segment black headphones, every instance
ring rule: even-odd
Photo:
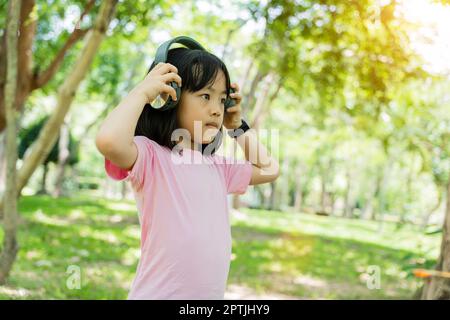
[[[186,36],[178,36],[163,43],[159,46],[156,52],[155,59],[152,64],[149,71],[151,71],[159,62],[166,63],[167,59],[168,52],[172,44],[177,43],[181,44],[185,46],[190,49],[197,49],[207,51],[206,49],[201,46],[198,42],[191,38]],[[173,101],[171,96],[169,95],[167,100],[160,108],[152,107],[157,110],[164,111],[175,107],[180,99],[181,95],[181,89],[175,81],[171,81],[169,85],[175,89],[176,93],[177,100]],[[236,100],[228,96],[225,102],[225,110],[235,105],[236,104]],[[235,92],[234,88],[230,88],[231,93]]]

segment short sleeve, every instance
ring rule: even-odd
[[[253,168],[252,163],[246,160],[239,160],[232,158],[219,157],[220,161],[219,166],[223,172],[225,180],[227,190],[227,194],[233,193],[240,194],[244,194],[246,191],[251,179]]]
[[[105,170],[108,176],[113,179],[119,181],[123,180],[130,181],[132,185],[136,190],[140,189],[143,185],[146,176],[151,173],[153,166],[154,150],[154,146],[151,140],[144,136],[135,136],[133,140],[137,146],[138,152],[137,158],[131,170],[127,170],[119,167],[113,163],[109,160],[105,158]]]

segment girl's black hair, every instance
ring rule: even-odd
[[[168,51],[167,62],[177,67],[178,74],[182,79],[182,84],[181,91],[195,92],[200,90],[206,86],[213,83],[219,70],[222,70],[226,79],[226,86],[227,98],[229,97],[230,89],[230,79],[228,71],[224,63],[215,55],[206,51],[197,49],[189,49],[182,46],[177,48],[173,48]],[[153,108],[147,103],[138,120],[134,136],[145,136],[163,146],[167,147],[171,150],[177,143],[171,140],[172,132],[180,127],[177,118],[177,114],[181,101],[181,97],[177,97],[178,105],[170,110],[160,111]],[[206,144],[202,144],[202,154],[213,155],[221,145],[223,132],[223,125],[212,142]],[[152,70],[154,66],[153,63],[148,72]]]

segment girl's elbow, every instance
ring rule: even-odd
[[[280,167],[278,162],[274,160],[273,165],[274,169],[273,170],[274,174],[273,172],[273,181],[274,181],[279,177],[281,173],[280,172]]]
[[[101,154],[106,155],[110,153],[115,144],[114,141],[111,137],[105,135],[99,134],[97,134],[95,139],[95,143],[96,147]]]
[[[273,160],[271,163],[271,164],[265,171],[266,176],[267,174],[268,181],[266,182],[274,182],[280,175],[280,169],[279,165],[277,161]]]
[[[274,181],[277,180],[280,175],[280,171],[278,170],[274,178]]]

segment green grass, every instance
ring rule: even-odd
[[[410,299],[421,282],[412,276],[411,269],[418,267],[432,267],[440,240],[439,235],[425,236],[412,226],[406,226],[396,231],[397,225],[385,223],[380,233],[376,222],[268,211],[244,209],[245,214],[233,220],[233,249],[235,255],[231,265],[230,282],[243,283],[261,292],[277,292],[303,298],[338,299]],[[367,289],[367,279],[371,272],[368,266],[376,266],[380,272],[380,289]]]
[[[46,299],[125,299],[136,268],[139,249],[139,229],[136,211],[133,203],[89,198],[84,197],[55,199],[48,197],[22,197],[19,204],[19,209],[23,218],[20,227],[19,237],[20,251],[7,285],[0,290],[0,298],[5,299],[15,298]],[[66,273],[71,265],[79,267],[81,272],[81,289],[69,289],[66,283],[73,273]]]
[[[397,230],[396,225],[385,223],[381,232],[375,222],[258,210],[244,209],[242,214],[232,217],[233,253],[228,283],[249,287],[259,293],[278,293],[300,298],[349,299],[410,299],[420,282],[411,275],[411,269],[418,267],[432,267],[439,246],[440,235],[424,235],[410,225]],[[134,203],[127,201],[114,201],[84,196],[56,199],[48,197],[25,196],[20,199],[19,208],[22,217],[19,234],[20,252],[6,286],[0,286],[0,299],[126,299],[128,289],[134,276],[138,260],[140,231]],[[381,289],[367,289],[368,266],[377,266],[380,271]],[[69,289],[66,282],[73,277],[68,271],[69,266],[76,266],[81,272],[81,289]]]

